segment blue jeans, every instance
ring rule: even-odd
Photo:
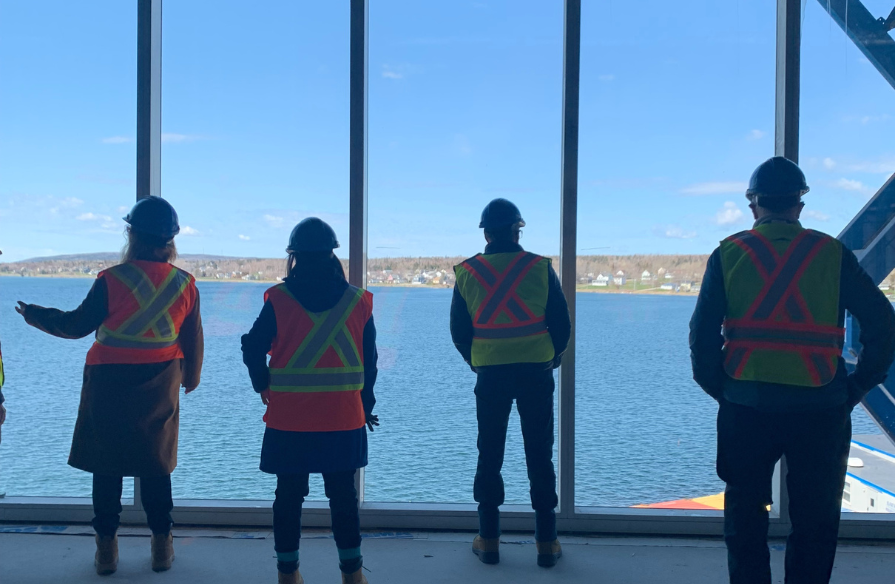
[[[505,498],[504,483],[501,475],[509,417],[515,399],[520,418],[530,487],[531,504],[536,513],[536,540],[546,542],[556,540],[555,511],[558,501],[556,490],[556,477],[553,461],[554,427],[554,393],[555,385],[552,371],[534,371],[521,369],[497,375],[492,372],[479,373],[475,390],[478,426],[478,461],[474,487],[474,500],[479,503],[480,535],[484,538],[496,538],[500,536],[499,506],[503,504]]]

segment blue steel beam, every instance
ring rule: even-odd
[[[890,85],[895,89],[895,42],[888,32],[889,20],[884,18],[876,19],[859,0],[818,0],[819,4],[827,11],[838,25],[843,29],[865,56],[877,69]]]
[[[839,237],[844,245],[855,252],[861,265],[877,284],[882,282],[895,267],[895,175],[893,175],[846,227]],[[895,22],[895,10],[886,18],[875,18],[859,0],[817,0],[821,5],[893,88],[895,88],[895,40],[888,34]],[[864,398],[862,405],[867,412],[895,444],[895,365],[890,370],[887,382],[875,388]],[[847,319],[848,332],[846,342],[850,368],[854,367],[855,358],[861,350],[860,329],[855,319],[849,315]]]

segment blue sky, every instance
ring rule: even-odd
[[[482,247],[477,217],[485,202],[500,195],[518,202],[528,223],[522,243],[545,254],[558,252],[562,75],[562,0],[403,1],[371,0],[369,76],[369,255],[469,255]],[[773,154],[776,0],[702,0],[629,2],[584,0],[581,86],[579,250],[609,247],[597,253],[708,253],[724,235],[749,226],[743,188],[754,166]],[[313,213],[330,221],[347,243],[348,177],[348,2],[268,1],[257,7],[243,1],[168,1],[164,8],[162,193],[178,208],[185,230],[177,242],[183,252],[279,257],[293,223]],[[136,0],[96,0],[77,6],[73,2],[0,0],[0,245],[6,261],[51,254],[116,250],[122,245],[122,216],[133,202],[135,171]],[[810,182],[807,225],[836,234],[894,171],[892,89],[813,0],[807,0],[804,25],[801,157]],[[864,2],[876,15],[887,15],[891,2]]]

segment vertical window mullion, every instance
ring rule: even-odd
[[[776,88],[775,123],[775,155],[783,156],[797,163],[799,158],[799,124],[801,17],[802,7],[801,0],[777,0]],[[779,517],[782,523],[789,524],[788,495],[786,484],[786,461],[784,457],[778,464],[775,470],[772,488],[774,502],[772,509]]]
[[[367,245],[367,114],[368,88],[367,80],[368,58],[368,0],[351,0],[350,17],[350,138],[349,183],[350,198],[349,205],[349,281],[353,286],[366,287]],[[364,487],[364,470],[360,468],[355,476],[359,502],[363,503]]]
[[[568,304],[572,325],[572,332],[568,349],[564,356],[559,376],[559,484],[560,516],[565,519],[574,516],[575,498],[575,355],[577,232],[578,161],[581,6],[581,0],[565,0],[564,28],[563,96],[562,130],[560,272],[562,288]]]

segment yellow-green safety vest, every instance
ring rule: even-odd
[[[477,367],[523,363],[545,363],[554,360],[554,347],[546,325],[545,316],[549,286],[549,273],[550,259],[527,252],[521,251],[512,253],[478,254],[455,267],[458,288],[467,305],[474,329],[471,351],[472,366]]]
[[[836,374],[844,342],[844,330],[840,325],[839,302],[842,247],[839,241],[825,234],[802,228],[798,223],[772,222],[734,235],[723,241],[720,248],[728,310],[724,323],[724,369],[733,379],[820,388],[832,381]]]

